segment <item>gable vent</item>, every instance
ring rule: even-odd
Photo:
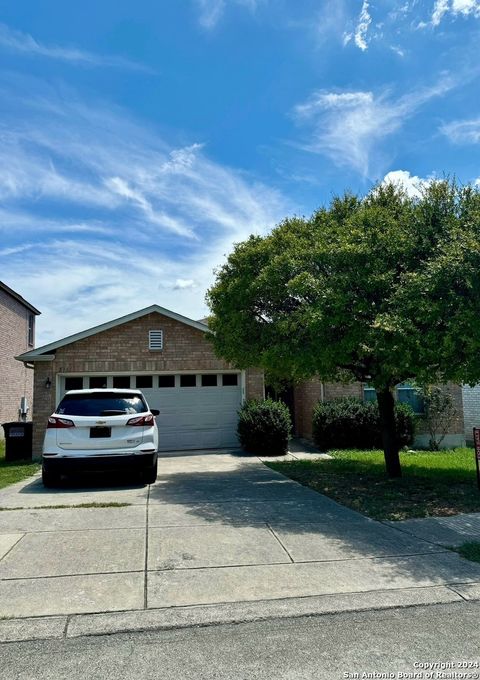
[[[149,350],[163,350],[163,330],[149,330]]]

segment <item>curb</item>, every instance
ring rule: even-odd
[[[232,624],[290,618],[296,618],[353,612],[432,605],[476,600],[480,600],[480,583],[470,583],[416,588],[303,597],[251,602],[225,603],[213,605],[180,607],[85,614],[75,614],[0,620],[0,643],[52,639],[72,639],[87,636],[99,636],[130,632],[139,632]]]

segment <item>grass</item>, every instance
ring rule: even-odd
[[[460,554],[460,555],[466,559],[476,562],[480,562],[480,542],[473,541],[471,542],[466,542],[454,550]]]
[[[445,516],[466,512],[480,512],[480,491],[477,486],[474,450],[468,447],[438,452],[401,452],[403,476],[399,479],[386,478],[383,452],[354,450],[330,451],[333,460],[270,462],[266,463],[269,467],[374,519],[383,520],[401,520],[414,517]]]
[[[38,463],[30,460],[24,461],[7,462],[5,459],[5,443],[2,439],[0,442],[0,489],[25,479],[37,472],[41,466]]]
[[[23,507],[25,506],[7,507],[0,507],[0,512],[5,511],[24,510],[22,509],[35,510],[60,509],[82,508],[80,509],[89,508],[111,508],[109,507],[117,508],[131,506],[131,503],[123,502],[89,502],[91,503],[71,504],[63,504],[51,505],[33,506]]]

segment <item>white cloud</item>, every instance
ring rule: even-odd
[[[64,93],[56,99],[37,96],[28,81],[29,96],[23,99],[23,120],[18,122],[15,105],[9,118],[6,113],[0,132],[0,232],[2,236],[0,255],[1,278],[43,311],[38,324],[38,343],[43,343],[154,303],[198,319],[205,313],[204,292],[213,280],[213,269],[222,263],[234,244],[252,233],[263,233],[295,208],[281,194],[238,171],[221,165],[208,157],[202,144],[170,145],[154,131],[132,121],[119,111],[110,112],[90,101],[88,108]]]
[[[367,39],[367,34],[372,20],[369,11],[369,4],[368,0],[363,0],[362,6],[358,23],[355,31],[354,38],[355,43],[358,48],[363,51],[367,50],[368,46]]]
[[[234,4],[242,6],[253,12],[255,11],[262,0],[194,0],[199,10],[199,22],[203,28],[210,30],[216,26],[222,17],[227,7]]]
[[[45,45],[35,39],[29,34],[14,30],[0,22],[0,46],[7,50],[28,55],[38,56],[73,63],[94,66],[117,67],[144,70],[149,70],[142,65],[125,58],[117,56],[109,56],[96,54],[78,49],[73,47],[64,47],[53,45]]]
[[[380,174],[383,163],[381,143],[400,129],[406,120],[410,117],[424,104],[434,97],[441,96],[453,88],[457,84],[450,78],[445,76],[440,83],[428,88],[420,89],[395,100],[385,94],[375,94],[370,91],[332,92],[319,91],[314,93],[306,102],[295,107],[294,114],[298,122],[310,129],[310,139],[301,145],[304,150],[326,155],[338,166],[349,166],[366,177],[376,178]]]
[[[475,144],[480,143],[480,118],[466,120],[456,121],[443,125],[440,129],[442,133],[448,137],[452,142],[460,144]]]
[[[437,27],[448,13],[455,17],[462,14],[465,17],[471,15],[475,17],[480,17],[480,0],[435,0],[431,20],[431,24]],[[422,23],[421,27],[428,25],[426,24]]]
[[[396,170],[387,173],[381,183],[383,184],[392,183],[398,185],[404,189],[408,195],[415,198],[421,196],[421,192],[422,186],[425,186],[429,183],[430,179],[421,178],[412,174],[408,171],[404,170]]]
[[[174,290],[179,290],[196,287],[195,286],[195,281],[192,279],[182,279],[180,278],[175,281],[174,287],[173,285]]]

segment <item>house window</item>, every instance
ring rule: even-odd
[[[237,386],[238,384],[238,375],[236,374],[222,374],[222,385],[225,386]]]
[[[149,330],[149,350],[158,351],[163,350],[163,330]]]
[[[153,376],[149,375],[149,376],[145,375],[143,376],[136,376],[136,388],[152,388],[153,386]]]
[[[33,314],[29,314],[28,317],[28,345],[32,347],[34,346],[34,333],[35,319],[35,315]]]
[[[180,386],[183,387],[195,387],[196,385],[196,375],[185,374],[180,376]]]
[[[171,388],[175,387],[175,376],[171,375],[162,375],[158,376],[158,387],[161,388]]]
[[[410,405],[416,414],[423,414],[425,411],[424,401],[417,389],[409,383],[400,383],[397,387],[397,401],[400,403],[404,403]]]
[[[201,383],[202,387],[218,386],[217,385],[217,375],[215,374],[203,374],[201,377]]]
[[[89,388],[92,389],[98,389],[107,388],[107,377],[91,376],[89,379]]]
[[[416,414],[424,414],[424,403],[422,398],[417,389],[412,385],[408,383],[402,383],[396,386],[396,400],[400,403],[405,403],[410,405]],[[370,401],[375,402],[377,399],[375,389],[365,384],[363,388],[364,401]]]
[[[113,388],[122,389],[129,389],[130,387],[130,376],[114,376],[113,379]]]
[[[75,377],[66,377],[65,380],[65,389],[66,391],[71,390],[78,390],[83,389],[83,377],[79,376]]]

